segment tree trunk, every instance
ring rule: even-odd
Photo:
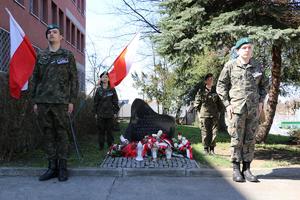
[[[157,101],[157,113],[160,114],[160,112],[159,109],[160,111],[159,107],[160,103],[161,102]]]
[[[180,124],[180,118],[181,112],[182,102],[178,103],[177,102],[176,114],[175,115],[175,119],[177,124]]]
[[[267,102],[267,106],[265,116],[265,120],[259,127],[256,136],[256,140],[258,143],[265,142],[269,133],[271,126],[272,125],[274,116],[275,116],[276,108],[278,102],[279,90],[281,79],[281,63],[282,65],[281,54],[282,46],[280,42],[278,42],[273,44],[272,49],[272,61],[271,76],[271,80],[272,80],[269,92],[269,97]]]

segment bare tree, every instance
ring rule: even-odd
[[[137,22],[141,25],[145,25],[149,28],[156,33],[161,33],[161,32],[157,26],[157,19],[152,17],[157,15],[157,9],[155,9],[161,1],[159,0],[134,0],[136,1],[131,0],[129,3],[129,0],[122,0],[128,9],[120,9],[118,10],[133,17],[137,20],[133,20],[133,22]],[[144,7],[145,3],[149,5],[149,7]],[[142,6],[139,5],[144,5]]]
[[[112,45],[110,48],[109,55],[108,55],[103,58],[100,57],[100,54],[99,56],[95,47],[95,43],[90,39],[92,49],[91,53],[90,53],[86,51],[87,59],[90,65],[90,66],[86,80],[88,83],[92,84],[93,88],[94,88],[92,92],[94,95],[94,90],[97,86],[99,81],[100,74],[106,70],[109,68],[107,67],[109,66],[105,65],[106,60],[111,57],[110,53],[112,48]]]

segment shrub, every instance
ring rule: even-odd
[[[88,134],[96,134],[97,131],[96,120],[94,116],[93,109],[93,98],[91,97],[86,97],[86,95],[82,94],[80,94],[75,105],[75,113],[74,111],[75,119],[75,127],[76,131],[80,137],[85,135]]]
[[[23,92],[22,97],[18,100],[11,98],[9,93],[8,84],[8,77],[6,73],[0,73],[0,113],[0,160],[9,160],[17,153],[27,151],[30,149],[36,148],[40,143],[41,134],[37,128],[36,118],[32,111],[32,105],[29,92]]]
[[[28,91],[22,92],[21,98],[17,100],[10,97],[8,86],[8,74],[0,72],[0,143],[0,160],[11,160],[16,154],[38,148],[41,145],[42,133],[38,125],[36,116],[33,112],[33,105],[31,99],[30,92]],[[83,136],[87,134],[95,134],[97,129],[96,123],[92,109],[93,107],[93,100],[90,96],[87,100],[85,94],[80,94],[75,105],[75,125],[74,127],[76,132],[79,136]]]
[[[292,142],[296,143],[296,144],[300,145],[300,129],[296,129],[298,130],[293,130],[290,132],[289,133],[292,138]]]

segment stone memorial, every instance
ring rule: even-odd
[[[130,141],[139,141],[143,139],[146,135],[156,134],[159,130],[162,130],[164,134],[165,132],[171,139],[174,135],[175,131],[175,119],[172,117],[168,115],[163,114],[159,114],[153,111],[152,109],[147,103],[140,99],[135,99],[132,105],[131,110],[131,115],[130,122],[125,132],[124,137]]]

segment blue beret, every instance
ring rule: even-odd
[[[48,31],[53,29],[57,29],[61,32],[59,25],[55,24],[49,24],[47,27],[46,33],[46,37],[47,37]]]
[[[252,44],[252,42],[249,38],[245,37],[246,38],[242,38],[236,42],[235,48],[238,49],[243,45],[246,44],[250,44],[248,43]]]

